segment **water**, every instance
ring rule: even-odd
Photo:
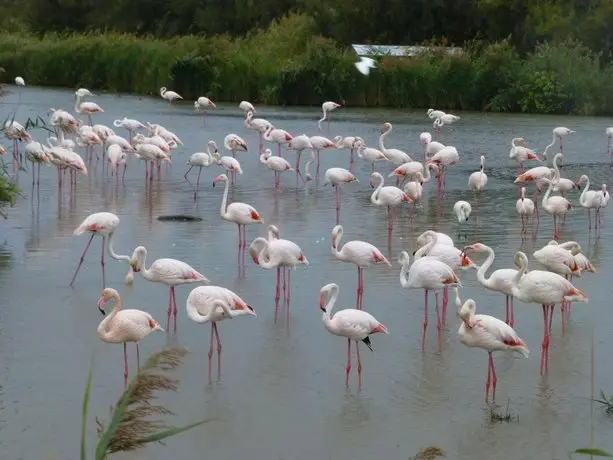
[[[495,268],[511,267],[513,253],[520,248],[529,254],[552,239],[551,216],[543,215],[537,236],[521,240],[515,207],[516,193],[512,181],[517,169],[508,160],[510,138],[523,135],[539,151],[549,143],[553,126],[568,126],[578,133],[564,139],[566,156],[563,175],[574,179],[586,172],[597,186],[612,180],[606,153],[605,119],[463,113],[451,137],[462,159],[448,174],[448,192],[438,212],[431,183],[412,230],[405,209],[393,233],[391,259],[395,268],[371,267],[365,271],[364,307],[390,328],[390,336],[373,336],[374,354],[363,348],[364,390],[358,393],[355,374],[347,391],[344,386],[345,342],[325,331],[318,306],[319,287],[331,281],[340,284],[340,308],[355,306],[356,271],[353,266],[333,261],[329,252],[330,233],[335,221],[333,190],[311,182],[308,191],[296,189],[293,175],[283,175],[281,192],[274,191],[272,173],[261,165],[253,152],[237,155],[245,172],[238,180],[235,200],[247,202],[303,249],[311,266],[293,272],[292,324],[287,330],[282,312],[277,326],[272,323],[275,273],[247,263],[245,279],[238,279],[236,260],[237,230],[218,216],[223,189],[210,187],[213,176],[222,172],[216,166],[203,170],[198,202],[183,178],[186,158],[212,138],[222,145],[224,135],[232,131],[244,137],[255,150],[256,136],[245,128],[238,108],[221,104],[205,122],[186,105],[170,107],[158,98],[100,96],[95,99],[106,111],[94,120],[109,125],[123,115],[162,124],[180,135],[186,146],[175,153],[172,167],[146,192],[143,166],[131,160],[124,186],[92,166],[89,177],[80,176],[75,201],[66,192],[58,199],[55,169],[43,168],[39,199],[33,201],[27,173],[18,177],[25,194],[2,222],[0,272],[0,444],[4,459],[77,458],[81,400],[91,356],[95,352],[95,372],[88,432],[91,447],[95,439],[94,414],[104,418],[122,388],[122,346],[100,343],[95,330],[101,318],[94,304],[101,290],[99,255],[100,242],[97,238],[73,289],[67,286],[87,238],[72,236],[73,229],[90,213],[107,210],[121,217],[115,249],[128,255],[137,244],[149,248],[149,262],[165,256],[185,260],[216,283],[234,290],[256,309],[258,315],[220,323],[224,362],[221,382],[207,383],[208,328],[189,321],[184,307],[190,286],[177,288],[178,334],[154,333],[140,343],[143,357],[168,345],[187,346],[191,352],[176,374],[182,383],[178,392],[161,398],[178,415],[170,420],[177,425],[209,417],[212,422],[168,441],[166,446],[155,446],[117,458],[157,460],[169,458],[264,459],[404,459],[430,445],[440,446],[450,459],[546,458],[561,459],[576,448],[590,445],[590,348],[595,333],[595,387],[613,393],[613,375],[607,354],[613,344],[607,272],[613,265],[609,246],[613,221],[604,211],[601,239],[588,236],[585,212],[579,208],[568,216],[561,240],[577,240],[598,270],[575,283],[590,294],[590,304],[576,304],[566,334],[562,334],[558,308],[555,316],[548,378],[538,375],[542,320],[540,306],[516,303],[516,329],[533,351],[530,359],[497,355],[498,403],[520,417],[518,423],[490,423],[483,397],[487,353],[460,345],[452,301],[442,354],[437,353],[435,321],[432,315],[425,354],[419,347],[424,305],[422,291],[404,291],[399,284],[397,254],[402,249],[414,250],[414,238],[429,227],[451,234],[459,246],[479,240],[496,250]],[[382,120],[395,123],[388,142],[420,157],[419,132],[433,129],[423,112],[343,109],[333,113],[332,133],[362,136],[374,146]],[[343,187],[341,221],[345,230],[344,240],[365,239],[388,253],[385,211],[369,203],[368,165],[359,162],[359,183]],[[167,289],[138,277],[131,288],[123,284],[126,266],[111,260],[107,262],[107,284],[120,290],[125,308],[144,308],[165,324]],[[457,199],[472,199],[466,185],[469,173],[478,169],[480,154],[485,154],[489,180],[481,208],[478,230],[472,221],[462,228],[461,240],[450,208]],[[22,88],[18,119],[44,114],[49,107],[71,108],[73,101],[70,91]],[[295,134],[316,134],[317,109],[261,108],[259,115]],[[503,296],[484,290],[471,272],[463,275],[462,297],[476,299],[478,311],[503,317]],[[613,450],[612,421],[596,408],[594,418],[596,446]],[[323,152],[322,171],[331,166],[347,167],[348,152]],[[187,214],[203,217],[201,222],[159,222],[158,215]],[[16,106],[16,93],[0,104],[2,117]],[[249,226],[247,240],[265,234],[265,226]],[[578,205],[578,192],[572,191],[571,200]]]

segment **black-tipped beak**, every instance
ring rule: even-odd
[[[255,311],[252,306],[247,305],[247,307],[250,311],[254,312]]]
[[[105,310],[103,308],[99,307],[98,308],[99,310],[102,315],[105,316]]]
[[[469,217],[468,217],[464,220],[467,221],[469,220]]]
[[[415,255],[417,251],[414,251],[412,255],[415,256]]]

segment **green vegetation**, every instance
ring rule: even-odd
[[[593,399],[592,401],[600,404],[605,413],[609,415],[613,415],[613,396],[607,396],[602,389],[600,395],[601,393],[600,399]]]
[[[150,416],[169,415],[174,414],[163,406],[155,403],[156,391],[175,391],[178,387],[178,381],[167,376],[166,372],[174,369],[181,363],[188,350],[180,348],[169,348],[152,355],[139,370],[137,375],[133,378],[115,406],[111,407],[111,419],[106,427],[97,417],[98,434],[100,438],[95,451],[95,460],[106,460],[111,453],[131,451],[141,448],[150,443],[163,441],[165,439],[206,423],[206,420],[190,424],[179,428],[169,427],[163,422],[156,420],[151,420]],[[86,443],[87,420],[92,384],[92,372],[90,368],[82,408],[82,421],[80,459],[85,460],[89,458]]]
[[[258,103],[282,105],[318,105],[324,100],[344,101],[347,105],[429,108],[596,115],[613,114],[613,65],[611,61],[613,50],[613,2],[598,0],[545,0],[540,2],[491,0],[415,0],[408,9],[402,0],[230,0],[223,2],[188,0],[109,0],[103,4],[95,0],[76,2],[68,0],[8,0],[0,10],[0,65],[7,69],[7,78],[22,74],[30,84],[152,94],[157,94],[161,85],[171,88],[190,100],[205,94],[216,101],[236,102],[245,99]],[[440,48],[412,58],[381,57],[377,68],[367,78],[358,73],[352,64],[357,60],[350,43],[455,45],[464,47],[464,56],[444,55]]]
[[[7,206],[13,206],[19,193],[19,189],[14,181],[11,180],[9,176],[8,170],[4,162],[0,162],[0,216],[6,219],[7,218],[6,209]],[[6,95],[6,89],[0,82],[0,98]],[[6,71],[0,67],[0,75]]]

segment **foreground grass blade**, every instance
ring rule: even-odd
[[[116,406],[109,426],[102,436],[96,448],[95,460],[105,460],[110,442],[124,417],[130,403],[134,386],[134,382],[132,382],[122,396],[120,404]]]
[[[208,422],[211,420],[203,420],[198,422],[197,422],[180,427],[174,427],[151,435],[137,442],[144,444],[161,441],[164,439],[181,433]]]
[[[580,449],[578,449],[574,452],[577,454],[594,456],[601,457],[609,457],[613,458],[613,454],[607,452],[600,449],[584,448]]]
[[[81,435],[81,439],[80,460],[87,460],[86,443],[86,436],[87,418],[89,406],[91,395],[91,391],[93,376],[93,357],[92,357],[89,368],[87,380],[85,393],[83,398],[82,407],[82,418]]]

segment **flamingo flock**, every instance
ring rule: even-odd
[[[553,217],[553,241],[533,253],[533,258],[547,270],[528,270],[529,258],[522,250],[515,253],[512,267],[497,269],[487,275],[495,260],[494,249],[478,241],[458,248],[449,235],[430,229],[418,236],[412,264],[409,251],[403,249],[398,255],[400,288],[424,290],[424,314],[421,347],[425,350],[430,290],[434,293],[438,335],[438,352],[442,353],[442,332],[446,324],[449,289],[453,289],[460,324],[457,336],[466,347],[486,349],[488,358],[485,400],[495,399],[497,378],[492,354],[497,351],[516,352],[528,358],[530,349],[514,330],[516,323],[514,299],[542,306],[544,328],[541,349],[541,374],[547,374],[554,306],[560,304],[563,329],[573,302],[588,302],[588,294],[574,285],[572,279],[596,270],[575,241],[559,243],[566,216],[575,207],[566,195],[583,188],[577,203],[588,212],[588,230],[593,229],[590,211],[594,210],[594,228],[601,229],[601,213],[610,199],[607,184],[590,191],[590,178],[583,174],[575,181],[561,176],[563,138],[575,132],[565,127],[554,128],[552,141],[540,155],[528,148],[524,137],[512,138],[509,158],[518,163],[516,212],[521,220],[522,234],[527,231],[531,219],[539,220],[539,208]],[[330,259],[350,263],[358,267],[356,308],[333,311],[339,297],[340,286],[332,281],[321,287],[319,304],[325,329],[333,335],[347,339],[346,386],[352,369],[352,341],[355,345],[359,389],[363,382],[360,343],[373,350],[370,336],[377,333],[389,334],[389,328],[364,309],[364,267],[388,272],[394,266],[381,250],[367,241],[353,240],[341,244],[343,233],[340,216],[342,186],[354,187],[358,192],[364,189],[354,171],[354,153],[370,167],[370,205],[386,208],[390,242],[394,223],[405,204],[410,207],[411,223],[431,179],[435,177],[437,201],[444,195],[447,173],[461,160],[457,147],[440,143],[442,128],[461,121],[458,116],[429,108],[427,115],[434,123],[436,141],[428,131],[418,135],[423,149],[422,162],[402,149],[389,146],[401,140],[387,141],[393,129],[391,122],[382,122],[377,147],[369,147],[361,136],[330,136],[331,113],[344,107],[340,102],[327,101],[322,104],[322,117],[316,122],[321,133],[293,135],[263,118],[254,118],[256,107],[246,100],[238,104],[244,115],[243,127],[257,133],[259,164],[273,172],[275,190],[280,189],[282,173],[295,173],[297,187],[308,187],[313,178],[309,169],[316,162],[314,176],[319,179],[320,155],[325,151],[349,150],[349,168],[338,166],[325,170],[322,183],[335,188],[336,220],[331,223]],[[176,286],[187,284],[207,284],[193,288],[186,299],[187,317],[195,323],[211,325],[208,361],[210,379],[215,345],[218,357],[217,372],[220,379],[222,346],[217,323],[223,320],[256,315],[254,308],[230,289],[210,284],[209,278],[185,262],[170,258],[159,258],[146,267],[147,249],[136,241],[131,255],[116,254],[112,242],[120,224],[119,217],[107,211],[89,214],[73,232],[75,236],[90,235],[69,286],[73,286],[95,236],[101,237],[102,290],[96,305],[105,317],[97,329],[101,341],[124,344],[124,386],[128,377],[127,342],[134,342],[139,363],[139,342],[154,331],[165,331],[151,314],[141,310],[123,309],[119,291],[106,285],[105,254],[127,266],[126,283],[133,284],[136,273],[148,281],[168,285],[167,332],[172,319],[177,330]],[[156,167],[159,179],[162,165],[173,165],[172,157],[184,144],[177,135],[160,125],[124,117],[113,121],[113,127],[127,130],[128,140],[109,127],[93,123],[93,117],[105,112],[97,103],[82,100],[94,95],[84,87],[75,92],[74,115],[62,109],[49,109],[49,125],[59,131],[56,138],[35,142],[28,130],[13,119],[3,127],[4,136],[13,143],[13,160],[15,175],[23,168],[24,159],[18,147],[25,141],[25,161],[31,162],[34,187],[39,184],[41,163],[58,168],[58,187],[62,188],[65,173],[69,171],[71,191],[77,186],[77,173],[88,175],[87,166],[101,157],[117,180],[123,165],[122,181],[132,157],[145,162],[145,184],[151,184]],[[265,236],[258,235],[247,245],[247,227],[261,229],[266,220],[253,205],[233,200],[230,195],[238,185],[243,171],[236,154],[251,155],[248,142],[236,133],[228,133],[222,145],[232,156],[221,156],[215,140],[206,142],[206,151],[190,154],[184,178],[193,188],[194,201],[198,199],[202,168],[220,167],[227,172],[212,177],[212,186],[223,183],[219,218],[238,227],[238,267],[248,251],[254,264],[266,270],[276,269],[274,320],[276,324],[282,300],[289,328],[291,296],[291,275],[296,266],[309,267],[305,253],[295,242],[282,238],[278,226],[268,223]],[[478,314],[474,299],[461,300],[462,281],[473,271],[480,286],[505,296],[504,322],[491,315]],[[481,154],[478,169],[469,176],[467,191],[472,193],[476,226],[479,202],[487,190],[486,156]],[[469,222],[473,205],[461,199],[452,206],[460,226]],[[195,111],[215,109],[217,105],[204,95],[194,102]],[[170,104],[183,100],[180,94],[162,87],[159,96]],[[552,168],[546,166],[548,152],[558,143],[559,151],[552,157]],[[304,176],[300,168],[301,154],[309,152]],[[192,168],[199,168],[194,187],[187,177]],[[533,199],[526,197],[526,187],[533,183],[537,186]],[[488,258],[480,265],[470,258],[484,252]],[[284,152],[296,151],[295,164],[283,157]],[[524,171],[524,164],[533,160],[542,164]],[[611,156],[613,130],[607,130],[609,152]],[[271,148],[264,148],[264,142],[277,144],[276,156]],[[385,174],[396,179],[395,185],[385,184]],[[105,304],[115,305],[107,316]],[[367,73],[365,61],[357,67]],[[83,148],[85,158],[76,151]]]

